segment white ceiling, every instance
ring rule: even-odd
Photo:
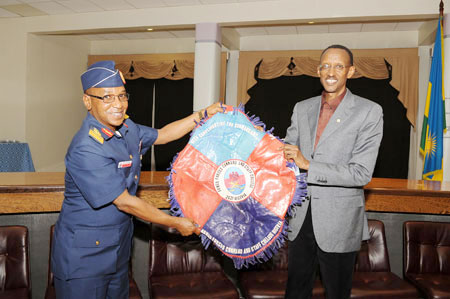
[[[264,35],[295,35],[310,34],[333,33],[360,32],[372,32],[395,31],[418,31],[423,22],[391,22],[387,23],[363,23],[314,25],[314,24],[309,25],[289,26],[234,27],[241,37]],[[141,32],[113,33],[91,34],[80,34],[90,40],[113,40],[136,39],[153,39],[176,38],[195,38],[195,30],[165,30],[161,31]],[[207,0],[210,1],[219,1],[217,0]]]
[[[0,18],[36,16],[39,15],[51,15],[68,14],[119,10],[128,10],[150,8],[180,6],[186,6],[205,5],[227,3],[256,2],[269,0],[0,0]]]
[[[268,35],[278,35],[301,34],[337,33],[356,32],[370,32],[393,31],[417,31],[424,22],[404,22],[400,23],[396,22],[391,22],[387,23],[360,23],[338,24],[313,24],[294,26],[247,27],[235,28],[241,36]]]
[[[190,6],[226,3],[255,2],[269,0],[0,0],[0,18],[20,18],[44,15],[57,15],[118,10],[132,10],[148,8],[179,6]],[[329,33],[366,32],[395,31],[417,31],[424,22],[393,22],[377,22],[337,24],[316,24],[272,26],[232,27],[237,31],[240,36],[271,35],[295,35]],[[128,30],[131,32],[117,33],[105,33],[87,34],[77,33],[77,35],[81,35],[90,40],[111,40],[144,39],[187,38],[191,38],[195,37],[195,32],[193,29],[183,30],[160,30],[156,28],[154,31],[144,31],[145,29]]]

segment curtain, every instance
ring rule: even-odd
[[[125,86],[126,90],[130,95],[128,106],[127,113],[130,117],[135,123],[152,127],[153,119],[152,117],[153,113],[153,92],[154,84],[156,80],[140,78],[135,80],[126,80]],[[151,150],[149,150],[143,157],[141,162],[143,171],[151,171]]]
[[[160,128],[172,122],[180,119],[192,114],[193,100],[193,79],[174,80],[160,79],[155,82],[155,128]],[[155,145],[155,160],[156,166],[155,170],[160,171],[165,171],[169,168],[174,156],[184,148],[188,142],[190,135],[188,134],[180,139],[164,145]]]
[[[399,91],[398,99],[407,110],[407,117],[410,123],[415,126],[416,121],[418,97],[418,57],[417,48],[411,49],[393,49],[371,50],[353,50],[356,71],[353,77],[354,79],[364,77],[372,79],[386,79],[390,78],[390,84]],[[279,51],[275,52],[241,52],[240,55],[238,88],[238,102],[245,104],[250,96],[247,92],[251,87],[255,85],[258,79],[273,79],[282,76],[294,76],[305,75],[317,77],[317,67],[319,64],[321,51]]]
[[[291,114],[296,103],[302,100],[318,95],[322,90],[322,86],[318,78],[305,75],[299,76],[283,76],[272,79],[258,79],[256,84],[249,90],[250,100],[245,104],[245,108],[249,115],[256,114],[266,124],[267,129],[274,128],[273,134],[281,138],[285,137],[286,131],[291,122]]]
[[[193,79],[194,75],[194,61],[182,60],[175,60],[171,61],[136,61],[120,62],[115,65],[122,73],[126,79],[135,79],[139,78],[154,79],[164,78],[170,80],[179,80],[189,78]]]
[[[193,79],[169,80],[164,78],[155,80],[140,78],[133,80],[127,80],[126,89],[131,96],[129,102],[127,113],[135,123],[157,128],[161,128],[170,123],[192,114],[193,100]],[[169,167],[175,155],[183,149],[189,140],[189,133],[180,139],[167,144],[154,146],[155,164],[155,170],[160,171],[166,171]],[[150,150],[143,156],[142,163],[142,171],[151,171],[151,152]],[[154,121],[152,117],[153,109],[154,102]]]
[[[376,80],[367,78],[349,79],[347,86],[353,93],[371,100],[381,105],[383,109],[383,117],[384,121],[383,134],[383,138],[380,147],[376,166],[374,172],[374,177],[393,178],[400,178],[407,179],[408,175],[409,148],[410,144],[410,131],[411,127],[406,114],[406,109],[398,99],[399,92],[390,84],[389,79]]]

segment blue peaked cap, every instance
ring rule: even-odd
[[[124,85],[124,81],[120,71],[115,68],[115,61],[99,61],[89,66],[87,70],[81,75],[81,80],[84,91],[92,87],[98,88],[107,87],[119,87]]]

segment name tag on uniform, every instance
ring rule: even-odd
[[[118,167],[119,168],[127,168],[132,166],[132,161],[130,160],[128,161],[123,161],[119,162]]]

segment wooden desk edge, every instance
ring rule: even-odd
[[[424,183],[420,181],[413,181],[394,179],[374,179],[365,187],[366,203],[366,211],[405,213],[442,214],[450,215],[450,189],[447,184],[443,184],[445,190],[421,190],[425,187],[435,188],[434,183]],[[29,185],[13,183],[0,185],[0,214],[26,213],[59,212],[61,207],[64,195],[63,173],[28,173],[27,176],[41,178],[40,174],[46,178],[33,182]],[[168,186],[164,179],[168,172],[143,172],[137,195],[144,200],[152,203],[159,208],[170,208],[168,200]],[[57,182],[52,184],[45,184],[49,181]]]

